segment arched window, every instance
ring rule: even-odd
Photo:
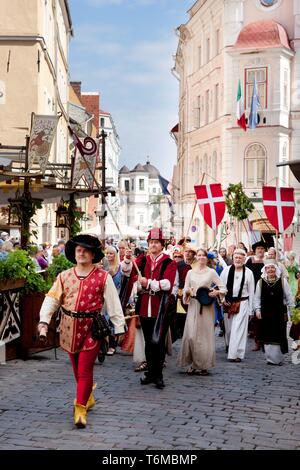
[[[210,175],[214,178],[217,178],[217,152],[215,151],[213,152],[212,161],[212,175]]]
[[[245,188],[257,188],[263,186],[266,180],[266,149],[260,144],[256,143],[251,145],[246,149],[245,158]]]

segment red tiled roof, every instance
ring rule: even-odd
[[[100,113],[101,115],[105,115],[109,116],[111,114],[108,112],[104,111],[100,109]]]
[[[274,21],[269,20],[269,21],[264,20],[262,21],[253,22],[247,25],[242,29],[234,46],[233,49],[261,49],[277,47],[284,47],[291,49],[288,38],[287,33],[283,26],[279,24]]]

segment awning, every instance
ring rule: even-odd
[[[57,203],[62,197],[65,201],[69,198],[70,194],[75,194],[75,199],[79,199],[89,197],[93,195],[99,195],[99,191],[97,189],[93,190],[87,189],[62,188],[58,188],[53,186],[42,183],[30,183],[30,189],[31,197],[41,199],[47,203]],[[15,198],[15,194],[18,188],[22,194],[24,186],[24,182],[12,182],[10,185],[4,182],[0,182],[0,205],[4,205],[9,204],[8,199],[11,198]]]
[[[286,166],[288,165],[294,176],[297,180],[299,183],[300,181],[300,160],[293,160],[291,161],[278,163],[276,166],[278,167],[282,166]]]

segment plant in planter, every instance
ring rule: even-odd
[[[45,292],[47,289],[47,285],[41,274],[35,271],[35,266],[32,260],[26,251],[22,250],[17,250],[10,253],[6,259],[0,261],[0,282],[2,285],[11,281],[23,280],[23,286],[20,293],[24,295],[30,292]]]
[[[51,265],[49,267],[46,272],[47,276],[47,281],[46,279],[47,286],[47,290],[49,290],[59,273],[60,273],[65,270],[69,269],[74,266],[64,255],[60,255],[58,256],[53,258]]]

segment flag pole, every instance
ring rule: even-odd
[[[184,238],[186,239],[188,235],[193,219],[196,208],[197,202],[197,200],[196,199],[194,205],[191,218],[189,222],[188,228],[186,232],[186,234]],[[202,175],[201,181],[200,184],[201,186],[203,182],[206,174],[205,171]]]
[[[121,237],[121,239],[126,240],[127,245],[129,248],[128,243],[123,234],[120,228],[118,223],[115,218],[109,206],[110,205],[106,203],[106,205],[111,216],[113,221],[114,222]],[[134,259],[135,258],[132,258],[132,262],[139,276],[142,276],[140,271]],[[106,201],[106,196],[105,199]]]

